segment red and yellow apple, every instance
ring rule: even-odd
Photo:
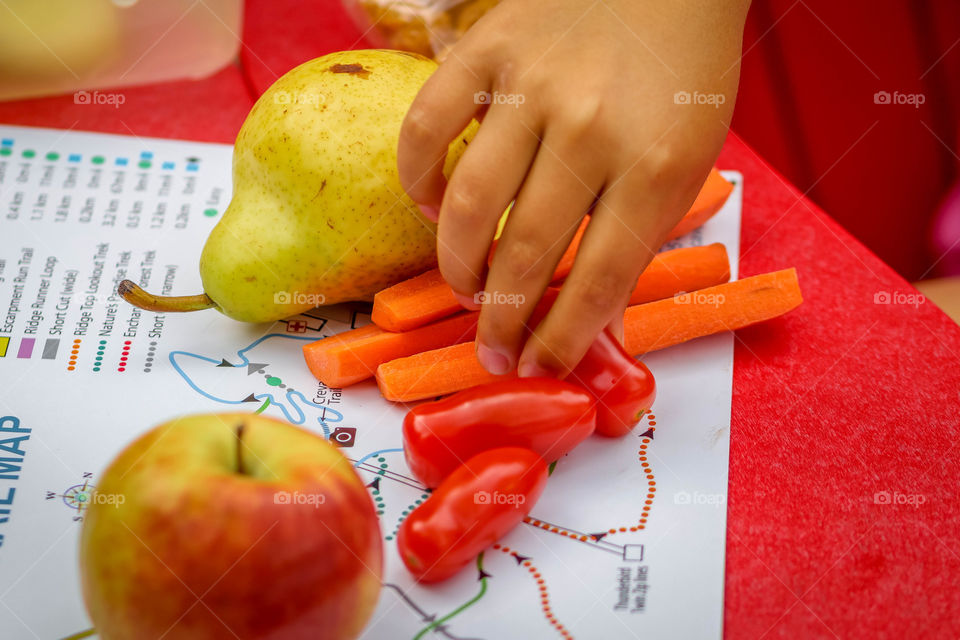
[[[283,422],[249,413],[187,416],[156,427],[129,445],[111,464],[99,481],[86,513],[81,538],[80,561],[84,601],[100,637],[106,640],[177,639],[349,639],[360,634],[375,606],[381,584],[382,542],[376,511],[364,485],[346,458],[322,438]]]

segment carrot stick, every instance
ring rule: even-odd
[[[729,279],[729,265],[725,247],[720,243],[705,246],[675,249],[656,255],[640,277],[630,300],[631,305],[671,296],[679,292],[690,291],[725,282]],[[449,287],[443,280],[438,270],[435,269],[383,290],[375,295],[372,317],[375,324],[389,331],[407,331],[462,310]]]
[[[718,285],[672,298],[629,307],[624,316],[625,348],[635,356],[721,331],[737,329],[781,315],[798,306],[802,301],[796,270],[791,268]],[[378,367],[376,377],[382,394],[387,400],[407,402],[446,394],[502,378],[488,373],[477,360],[473,344],[465,343],[421,353],[384,363]]]
[[[733,184],[727,181],[716,168],[712,168],[694,203],[674,229],[668,235],[667,240],[672,240],[700,227],[722,208],[733,189]],[[588,216],[581,223],[573,239],[556,267],[553,282],[564,279],[570,272],[589,220]]]
[[[452,290],[444,280],[439,270],[435,268],[385,289],[375,294],[372,314],[372,321],[381,328],[391,331],[406,331],[429,323],[463,309],[455,297]]]
[[[374,323],[389,331],[405,331],[421,326],[452,314],[462,309],[437,268],[382,290],[375,295],[372,317]],[[725,180],[714,168],[709,175],[694,204],[667,239],[673,239],[698,228],[720,209],[733,189],[733,185]],[[552,283],[558,283],[569,275],[580,244],[589,221],[587,216],[581,222],[572,240],[555,268]],[[633,303],[656,299],[650,296],[638,300]],[[496,245],[490,251],[491,259]],[[690,286],[688,290],[697,288]],[[673,295],[674,291],[665,295]]]
[[[657,254],[639,277],[629,301],[630,306],[670,297],[678,293],[697,290],[727,282],[730,276],[729,261],[725,246],[720,243],[714,243],[709,245],[676,249]]]
[[[666,239],[671,240],[686,234],[700,227],[722,208],[733,189],[733,185],[722,176],[717,169],[713,168],[709,174],[694,203],[674,229],[670,233]]]
[[[779,316],[798,306],[802,301],[796,270],[792,268],[754,276],[666,299],[628,308],[624,316],[624,346],[629,353],[635,356],[722,331],[738,329]]]
[[[488,373],[476,358],[474,343],[462,343],[387,362],[378,367],[376,377],[381,393],[387,400],[405,402],[444,395],[481,384],[505,378]]]
[[[305,345],[303,349],[305,359],[312,373],[328,387],[338,388],[350,385],[373,376],[379,365],[388,361],[425,351],[464,342],[472,343],[476,333],[478,312],[458,314],[422,328],[406,332],[387,332],[373,324],[339,334]]]

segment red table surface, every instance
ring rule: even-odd
[[[785,317],[736,333],[730,464],[724,630],[728,638],[944,638],[960,636],[960,446],[960,329],[933,305],[876,304],[878,294],[916,294],[914,289],[780,176],[732,133],[717,164],[741,171],[745,177],[740,272],[742,277],[792,266],[798,270],[805,303]],[[260,91],[292,65],[328,51],[365,44],[340,10],[326,0],[324,12],[308,12],[294,0],[267,3],[249,1],[241,62],[205,80],[123,89],[127,99],[123,107],[74,105],[70,96],[0,104],[0,123],[231,143],[253,100],[250,91]],[[921,505],[875,503],[877,492],[920,497]]]

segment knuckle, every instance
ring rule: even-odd
[[[566,109],[561,117],[565,129],[576,139],[591,136],[602,127],[605,115],[605,107],[603,101],[596,96],[587,95],[574,102]]]
[[[551,332],[546,334],[538,339],[538,345],[540,353],[540,360],[553,361],[555,370],[572,370],[588,348],[589,344],[580,344],[582,340],[582,333],[575,331],[566,331],[559,333]]]
[[[658,189],[681,184],[689,179],[689,158],[685,159],[683,152],[673,144],[666,142],[653,146],[648,151],[636,168],[638,182],[648,189]]]
[[[402,128],[402,137],[403,141],[415,149],[420,149],[429,144],[433,141],[436,128],[433,123],[433,119],[429,113],[423,108],[413,104],[409,110],[404,120]]]
[[[449,216],[448,220],[453,219],[455,225],[464,225],[468,228],[476,228],[482,221],[485,211],[480,190],[461,184],[457,185],[451,184],[444,195],[444,216]]]
[[[575,292],[577,299],[587,312],[594,313],[601,313],[614,308],[623,298],[626,292],[632,283],[630,276],[620,270],[600,270],[593,273],[590,277],[583,279],[576,285]]]
[[[547,263],[544,257],[546,252],[544,247],[541,243],[528,238],[514,238],[498,247],[494,260],[503,268],[509,281],[522,281],[529,280],[547,269]]]

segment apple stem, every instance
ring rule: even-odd
[[[158,296],[149,293],[135,283],[129,280],[123,280],[118,287],[117,292],[127,302],[135,306],[146,310],[163,313],[168,312],[185,312],[201,310],[217,306],[207,294],[201,294],[189,296]]]
[[[242,439],[244,431],[244,423],[240,423],[237,428],[236,436],[237,436],[238,443],[236,459],[237,465],[237,472],[243,475],[245,472],[243,461],[242,450],[244,445]]]

